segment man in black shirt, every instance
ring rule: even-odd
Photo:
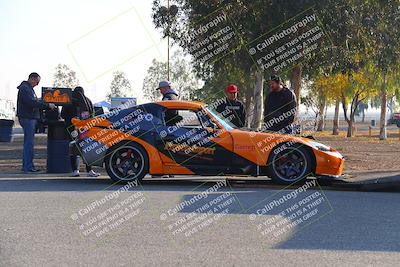
[[[226,89],[227,97],[222,103],[217,106],[216,111],[223,115],[226,119],[236,126],[240,128],[245,126],[246,118],[246,112],[243,103],[237,100],[238,89],[237,86],[233,85],[229,85]]]
[[[293,92],[286,87],[281,81],[280,77],[274,75],[270,77],[269,83],[271,88],[271,92],[267,96],[267,98],[264,104],[264,124],[263,128],[266,130],[271,131],[289,134],[293,134],[292,124],[294,120],[297,109],[296,101],[296,97]]]

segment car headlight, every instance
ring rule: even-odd
[[[328,151],[332,151],[334,150],[330,147],[323,144],[316,142],[312,141],[310,142],[309,142],[311,146],[312,146],[317,149],[321,151],[328,152]]]

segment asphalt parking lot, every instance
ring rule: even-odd
[[[0,266],[121,266],[198,265],[239,266],[248,265],[263,266],[286,265],[292,266],[319,265],[335,265],[340,261],[340,266],[397,266],[400,259],[399,203],[400,197],[399,193],[331,191],[318,186],[307,188],[270,188],[257,186],[243,187],[212,179],[208,182],[196,181],[171,182],[165,181],[145,181],[140,184],[123,185],[113,184],[107,179],[72,178],[49,176],[24,177],[20,175],[0,178],[0,199],[2,207],[0,211]]]

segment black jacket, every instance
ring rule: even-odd
[[[244,127],[246,122],[246,113],[244,105],[239,101],[230,101],[230,100],[226,98],[222,103],[217,106],[216,111],[220,113],[233,124],[238,127]]]
[[[72,104],[63,107],[61,112],[61,116],[65,121],[66,126],[68,127],[72,125],[72,121],[71,123],[72,118],[79,118],[81,113],[84,112],[88,112],[91,117],[94,113],[94,108],[92,103],[91,100],[82,94],[73,92],[72,97]]]
[[[45,109],[49,106],[39,99],[37,97],[33,88],[27,81],[23,81],[18,87],[17,108],[17,115],[19,118],[32,119],[40,119],[40,109]]]
[[[296,97],[292,91],[285,87],[281,91],[277,92],[271,91],[268,95],[266,100],[264,104],[264,121],[266,130],[273,131],[279,131],[292,124],[293,123],[297,108],[296,101]]]

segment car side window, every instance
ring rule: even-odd
[[[155,125],[162,125],[162,120],[160,117],[160,112],[158,112],[158,110],[150,106],[142,106],[141,108],[140,106],[141,113],[144,117],[144,121],[147,123],[151,123]]]
[[[189,110],[167,109],[164,114],[164,118],[166,126],[175,126],[189,128],[203,128],[198,116],[195,111]]]
[[[210,117],[203,112],[201,111],[197,112],[197,113],[199,117],[201,122],[202,122],[203,127],[207,128],[211,128],[216,129],[218,128],[217,124],[214,123]]]

